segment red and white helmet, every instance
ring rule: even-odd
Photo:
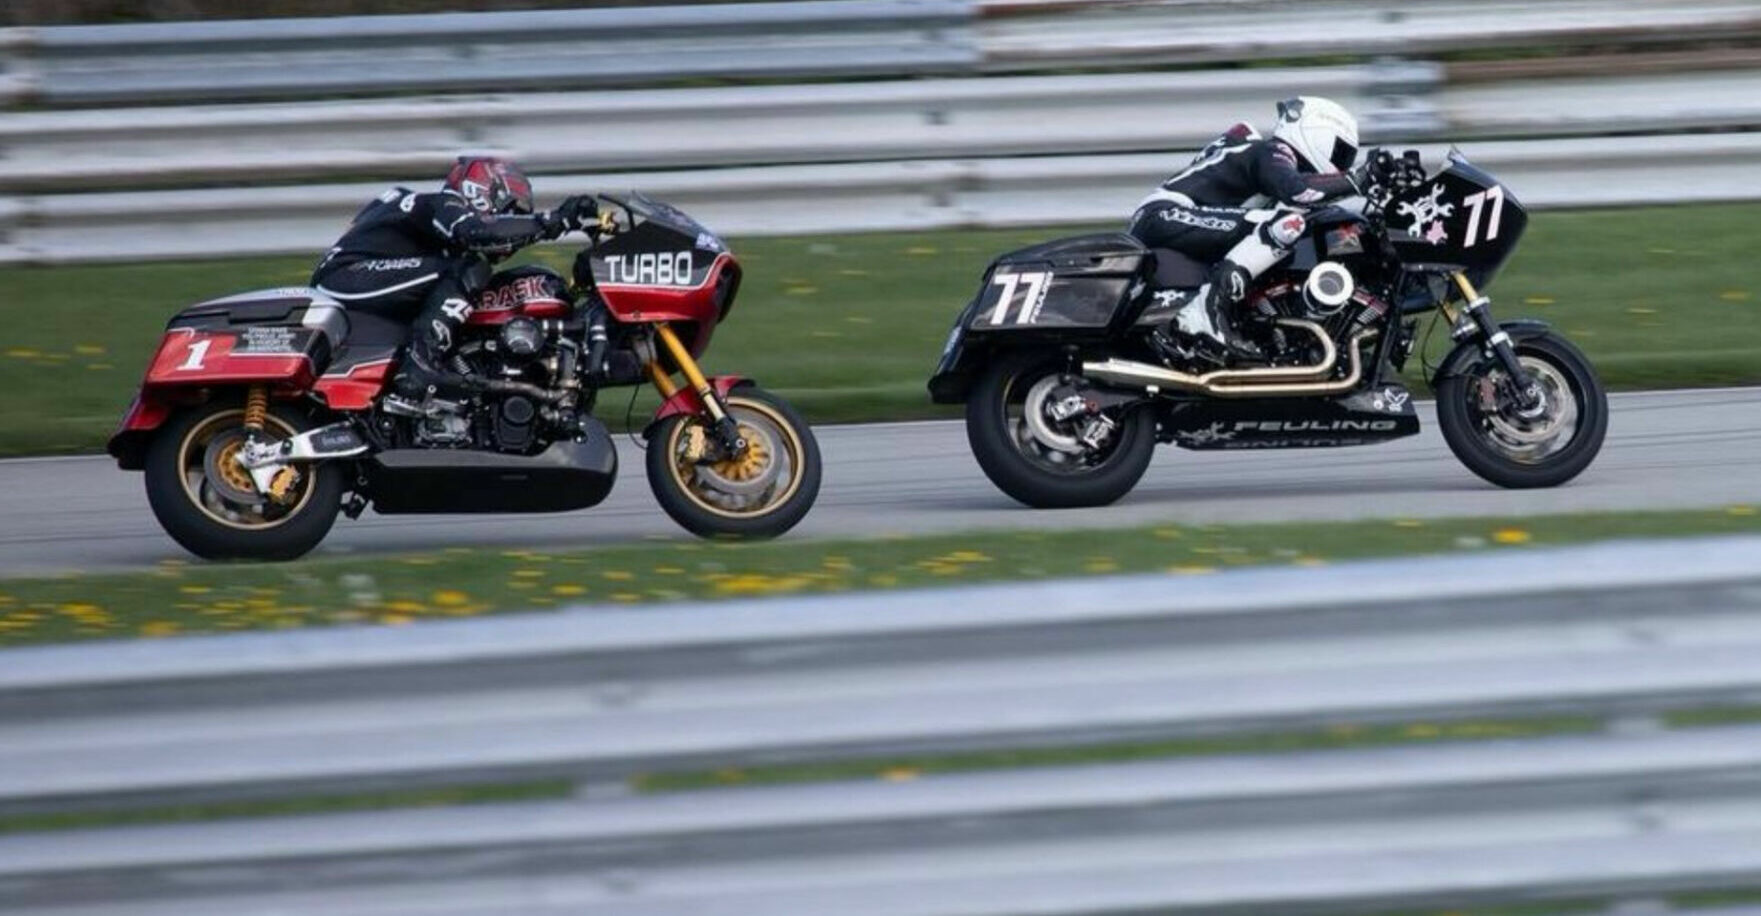
[[[1293,149],[1304,166],[1317,174],[1331,174],[1345,171],[1351,168],[1357,156],[1359,140],[1357,120],[1341,105],[1322,97],[1299,97],[1279,102],[1277,106],[1278,120],[1273,136]]]
[[[474,209],[480,212],[499,214],[529,214],[533,212],[533,197],[530,182],[518,165],[493,157],[459,157],[443,183],[445,189],[459,195]]]

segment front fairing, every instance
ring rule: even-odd
[[[1485,289],[1514,252],[1528,222],[1527,210],[1515,196],[1493,176],[1452,151],[1447,166],[1419,186],[1400,192],[1388,201],[1384,213],[1388,241],[1397,258],[1408,271],[1447,273],[1462,271],[1476,287]]]

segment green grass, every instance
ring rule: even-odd
[[[741,299],[706,358],[709,369],[748,375],[794,400],[814,421],[898,419],[947,414],[929,404],[923,387],[955,314],[973,292],[984,264],[996,253],[1075,230],[1059,227],[1041,230],[983,230],[735,240],[747,272]],[[1705,386],[1761,382],[1761,265],[1750,249],[1761,204],[1536,213],[1523,247],[1493,290],[1499,315],[1549,319],[1584,347],[1613,388]],[[97,450],[127,403],[167,317],[187,303],[251,288],[305,283],[312,258],[262,258],[206,262],[0,269],[0,298],[7,321],[0,356],[0,455]],[[627,398],[614,391],[606,397],[606,416],[621,417]],[[567,262],[567,252],[556,248],[537,255],[559,267]]]
[[[90,639],[373,623],[397,625],[424,618],[460,617],[588,603],[618,604],[918,587],[1003,580],[1012,582],[1112,573],[1153,572],[1188,575],[1250,565],[1313,565],[1356,558],[1560,544],[1624,537],[1652,537],[1761,531],[1761,513],[1749,505],[1721,509],[1511,518],[1368,521],[1184,527],[1172,525],[1089,531],[1021,531],[855,540],[748,543],[673,541],[569,551],[450,549],[441,552],[272,564],[192,565],[168,562],[148,571],[0,581],[0,646]]]

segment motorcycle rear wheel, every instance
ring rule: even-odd
[[[974,386],[966,401],[966,428],[971,449],[983,472],[1003,493],[1033,508],[1095,507],[1113,503],[1132,490],[1147,469],[1156,443],[1156,420],[1151,410],[1137,409],[1122,416],[1110,442],[1097,454],[1091,454],[1058,428],[1051,418],[1042,416],[1037,423],[1029,419],[1029,411],[1044,408],[1042,389],[1056,382],[1064,363],[1057,354],[1027,351],[1007,356],[994,362]]]
[[[1552,487],[1566,483],[1582,473],[1599,453],[1608,426],[1607,394],[1586,357],[1565,338],[1550,332],[1514,341],[1517,357],[1547,392],[1546,412],[1531,421],[1513,413],[1501,390],[1504,373],[1493,360],[1485,359],[1441,380],[1437,388],[1437,410],[1441,430],[1451,450],[1467,469],[1497,486],[1514,489]]]
[[[210,560],[292,560],[309,552],[328,534],[340,510],[345,482],[342,469],[329,463],[302,464],[284,502],[258,494],[248,474],[231,459],[244,441],[244,409],[235,402],[215,402],[184,411],[160,429],[145,455],[144,476],[149,505],[165,532],[191,553]],[[314,427],[311,420],[287,405],[273,405],[265,418],[264,432],[279,440]]]
[[[822,476],[822,463],[816,439],[806,421],[783,399],[755,387],[742,387],[730,393],[725,402],[749,446],[745,455],[728,461],[710,462],[692,456],[711,432],[703,416],[679,414],[662,420],[650,436],[645,466],[652,491],[664,511],[680,525],[698,536],[750,539],[775,538],[801,522],[816,500]]]

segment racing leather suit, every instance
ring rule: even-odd
[[[1297,154],[1279,139],[1262,139],[1245,124],[1238,124],[1199,154],[1187,168],[1167,180],[1138,206],[1128,231],[1149,247],[1174,249],[1213,266],[1208,286],[1183,307],[1169,329],[1188,335],[1204,335],[1223,342],[1227,348],[1251,355],[1258,349],[1235,335],[1230,313],[1245,297],[1252,280],[1286,256],[1307,227],[1302,211],[1327,202],[1359,193],[1357,182],[1347,174],[1316,175],[1301,171]]]
[[[442,378],[462,385],[465,381],[440,368],[439,359],[451,349],[453,334],[464,324],[490,275],[489,262],[542,239],[555,238],[566,228],[564,221],[547,213],[531,215],[496,215],[479,212],[453,191],[418,193],[399,187],[388,190],[358,212],[348,230],[327,253],[314,271],[310,285],[352,309],[372,312],[401,321],[414,321],[414,332],[405,363],[418,372],[400,372],[396,383],[400,394],[419,399]]]

